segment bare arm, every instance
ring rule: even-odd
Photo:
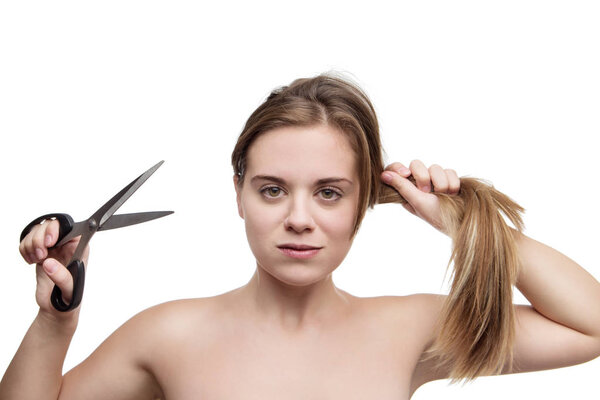
[[[515,364],[512,369],[505,368],[504,373],[531,371],[563,367],[591,360],[600,355],[600,283],[575,262],[559,252],[520,233],[513,231],[516,236],[521,267],[517,281],[517,287],[530,302],[532,306],[516,306],[514,357]],[[404,207],[443,232],[447,230],[441,224],[439,200],[430,191],[453,194],[458,192],[460,183],[455,172],[435,165],[427,169],[420,161],[413,161],[409,170],[397,162],[388,167],[382,178],[396,189],[409,203]],[[432,342],[435,326],[443,301],[443,296],[419,296],[422,317],[428,319],[421,334]],[[436,360],[430,360],[418,364],[413,379],[413,390],[424,382],[447,377],[448,371],[433,368]],[[407,179],[411,174],[415,177],[416,186]]]
[[[110,336],[85,360],[67,373],[63,378],[59,400],[99,399],[131,400],[136,399],[165,399],[162,390],[153,373],[152,356],[156,354],[156,349],[160,348],[161,324],[160,310],[165,307],[158,306],[147,310],[133,317]]]
[[[62,378],[62,369],[67,350],[77,326],[79,315],[79,308],[69,312],[59,313],[50,303],[50,295],[55,284],[60,288],[66,300],[72,293],[72,277],[63,264],[70,259],[79,241],[73,240],[57,249],[51,249],[58,239],[58,223],[47,221],[32,229],[28,235],[21,241],[19,249],[24,259],[31,264],[36,263],[36,300],[39,306],[39,311],[3,377],[0,383],[0,396],[3,400],[18,399],[57,399],[60,390]],[[88,250],[84,255],[84,263],[87,264]]]
[[[140,313],[122,326],[94,351],[92,355],[70,371],[63,378],[62,369],[64,360],[74,329],[70,330],[40,315],[35,319],[5,374],[0,385],[0,396],[1,400],[24,399],[42,400],[47,399],[112,399],[119,400],[164,398],[162,391],[151,370],[151,364],[147,357],[156,346],[162,331],[161,327],[160,306]]]
[[[600,283],[571,259],[552,248],[516,232],[518,236],[519,255],[522,267],[517,282],[517,287],[530,302],[532,306],[517,306],[515,353],[515,366],[512,372],[532,371],[573,365],[594,359],[600,355]]]
[[[76,240],[68,243],[58,249],[49,250],[58,239],[58,223],[48,221],[34,228],[21,243],[20,250],[27,263],[36,263],[36,274],[37,280],[36,299],[40,309],[9,366],[0,382],[0,400],[89,399],[125,399],[162,397],[160,389],[147,365],[146,356],[160,335],[159,325],[155,311],[150,310],[131,319],[106,340],[90,357],[63,377],[62,372],[65,356],[77,326],[80,308],[62,313],[54,309],[50,303],[50,293],[56,283],[67,301],[72,293],[72,279],[64,264],[71,256],[77,244]],[[87,266],[87,250],[83,260]]]
[[[61,384],[63,363],[72,337],[75,331],[75,326],[65,326],[50,319],[42,314],[38,313],[9,366],[0,384],[0,398],[5,400],[18,399],[57,399]]]
[[[516,287],[531,301],[531,306],[523,305],[516,305],[516,318],[513,368],[504,370],[502,374],[543,370],[569,366],[592,360],[600,355],[600,283],[581,267],[566,256],[552,248],[519,233],[518,245],[522,266]],[[421,310],[419,314],[428,320],[423,325],[423,337],[428,337],[428,345],[433,342],[437,317],[441,311],[445,295],[417,295],[415,304]],[[448,369],[436,368],[437,364],[435,358],[418,363],[413,376],[411,393],[424,383],[434,380],[447,378],[449,373]]]

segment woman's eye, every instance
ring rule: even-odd
[[[327,188],[320,190],[320,194],[323,199],[328,200],[336,200],[341,197],[340,193],[332,189]]]
[[[267,187],[261,190],[261,192],[267,197],[272,198],[276,198],[280,196],[282,192],[281,188],[277,187]]]

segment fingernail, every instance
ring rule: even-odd
[[[57,269],[57,264],[54,262],[50,261],[46,261],[44,264],[44,266],[47,272],[51,274],[55,272]]]
[[[52,236],[48,234],[47,236],[46,234],[45,241],[45,245],[49,247],[51,244],[52,240]]]
[[[430,192],[430,186],[426,185],[422,187],[421,190],[428,193]]]
[[[383,181],[387,183],[390,183],[393,179],[393,177],[391,173],[387,172],[383,172],[382,177]]]
[[[41,248],[36,248],[35,251],[35,253],[38,259],[40,259],[44,258],[44,253]]]
[[[400,173],[404,175],[406,174],[410,174],[410,170],[408,168],[404,167],[403,167],[401,168],[400,169]]]

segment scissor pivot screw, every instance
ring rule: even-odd
[[[90,219],[89,222],[89,229],[92,230],[93,230],[97,228],[97,221],[96,223],[95,219]]]

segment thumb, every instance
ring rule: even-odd
[[[413,212],[416,205],[423,200],[425,193],[417,188],[413,182],[394,171],[387,170],[381,173],[382,180],[387,184],[391,186],[409,203],[404,206],[410,211]]]
[[[69,302],[72,296],[73,286],[73,279],[71,274],[66,267],[56,260],[52,258],[47,258],[43,263],[43,268],[47,275],[57,287],[61,290],[63,299],[67,302]]]

